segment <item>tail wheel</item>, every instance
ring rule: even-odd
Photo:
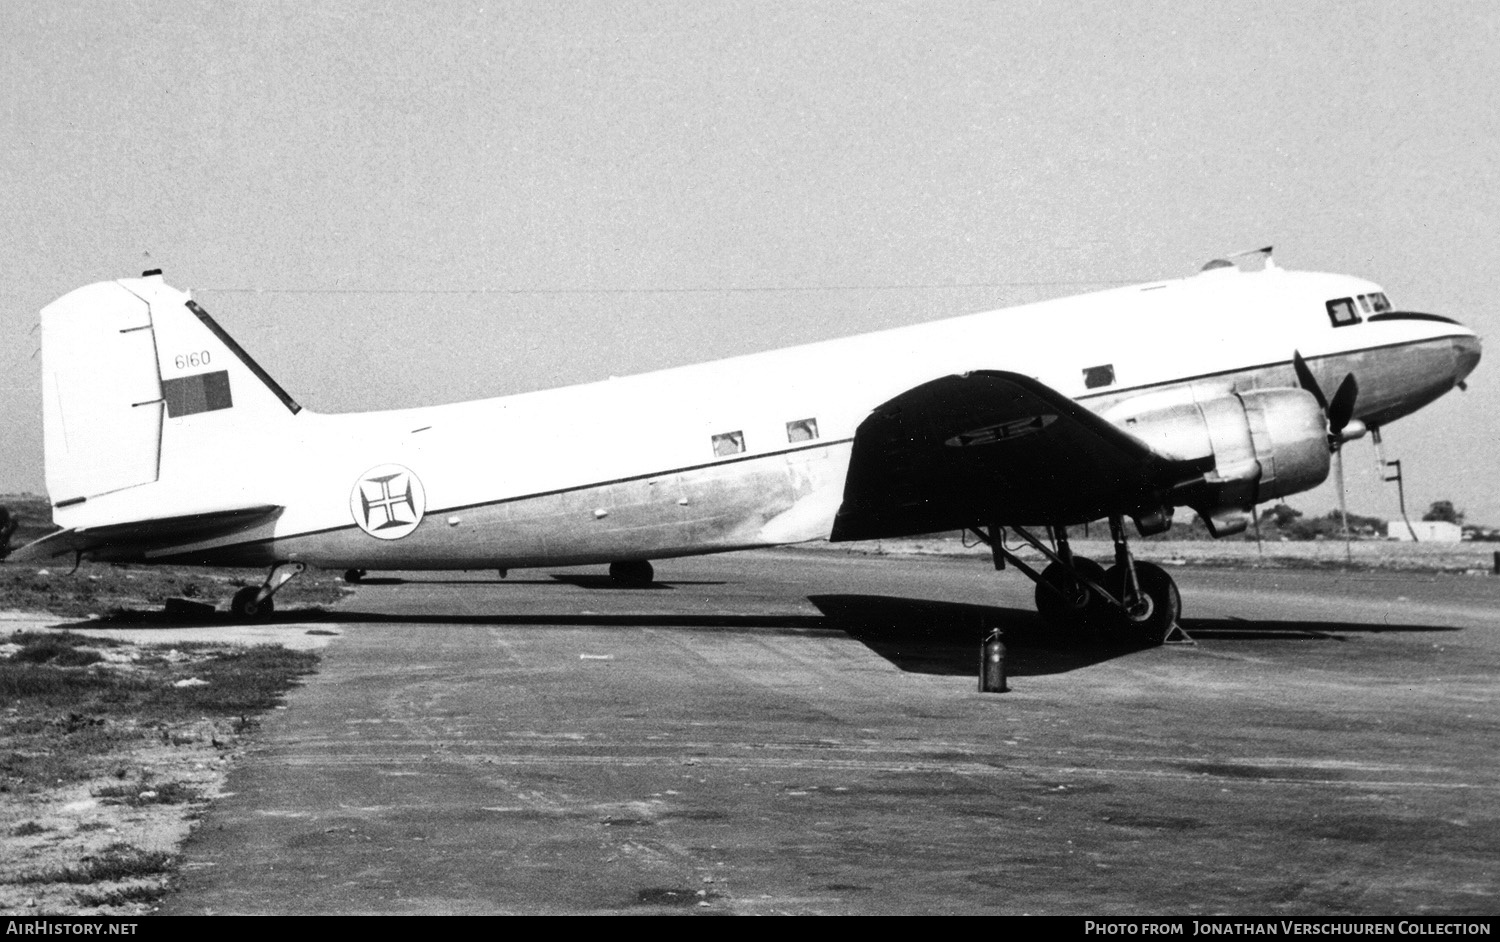
[[[1075,578],[1073,571],[1060,563],[1052,563],[1044,570],[1035,590],[1035,601],[1038,612],[1045,623],[1056,628],[1077,628],[1086,626],[1105,609],[1105,604],[1093,590]],[[1086,558],[1074,557],[1073,569],[1086,578],[1106,587],[1104,567]]]
[[[244,587],[236,592],[232,599],[230,606],[230,611],[236,618],[247,621],[261,620],[267,617],[274,611],[274,603],[272,598],[268,597],[263,600],[257,601],[257,597],[260,592],[260,587]]]
[[[618,585],[629,587],[642,587],[651,585],[654,581],[654,569],[651,562],[644,560],[620,561],[610,564],[609,571],[610,578]]]
[[[367,574],[367,570],[355,568],[347,569],[344,575],[344,582],[352,584],[360,582]]]
[[[1150,563],[1136,562],[1134,567],[1140,590],[1139,597],[1127,598],[1128,574],[1123,566],[1112,566],[1105,574],[1103,587],[1125,603],[1127,612],[1116,612],[1123,630],[1131,639],[1154,646],[1162,644],[1168,632],[1176,623],[1181,611],[1180,593],[1171,576],[1160,567]]]

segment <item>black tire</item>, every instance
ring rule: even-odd
[[[367,574],[367,570],[363,569],[347,569],[344,575],[344,581],[351,584],[360,582]]]
[[[644,560],[620,561],[610,564],[609,571],[610,578],[619,586],[630,587],[642,587],[651,585],[654,581],[654,569],[651,562]]]
[[[271,596],[257,603],[256,598],[260,591],[260,587],[246,587],[237,591],[233,597],[230,606],[231,613],[238,619],[248,621],[267,619],[274,610],[274,603]]]
[[[1160,567],[1150,563],[1136,562],[1134,566],[1142,595],[1130,613],[1115,612],[1117,630],[1122,637],[1134,642],[1149,646],[1162,645],[1169,630],[1176,624],[1181,611],[1180,593],[1172,577]],[[1130,600],[1125,597],[1128,578],[1125,568],[1117,565],[1105,572],[1104,587],[1130,607]]]
[[[1035,588],[1035,602],[1038,613],[1047,625],[1057,628],[1072,629],[1085,627],[1096,622],[1101,614],[1107,611],[1108,606],[1095,592],[1076,580],[1067,568],[1057,563],[1052,563],[1041,573],[1044,584],[1038,583]],[[1105,570],[1101,565],[1087,558],[1074,557],[1073,566],[1080,574],[1104,586]]]

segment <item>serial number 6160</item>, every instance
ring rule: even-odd
[[[174,362],[175,368],[182,369],[209,365],[210,361],[210,351],[205,350],[198,352],[176,356]]]

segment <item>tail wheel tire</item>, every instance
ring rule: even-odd
[[[231,602],[230,609],[232,614],[239,619],[249,621],[264,619],[274,611],[274,603],[272,598],[268,597],[260,601],[256,601],[261,587],[244,587],[236,592]]]
[[[344,582],[352,584],[360,582],[367,574],[367,569],[347,569],[344,575]]]
[[[1105,574],[1104,587],[1127,605],[1127,613],[1116,612],[1121,630],[1133,640],[1153,646],[1162,644],[1168,632],[1176,623],[1181,611],[1180,594],[1173,578],[1160,567],[1150,563],[1136,562],[1134,566],[1141,596],[1134,600],[1127,598],[1128,573],[1123,566],[1112,566]]]
[[[1075,578],[1073,572],[1059,563],[1052,563],[1042,572],[1042,581],[1036,585],[1035,600],[1037,611],[1047,625],[1058,628],[1078,628],[1087,626],[1107,609],[1107,604],[1092,590]],[[1088,579],[1105,586],[1105,570],[1100,564],[1086,558],[1074,557],[1073,569]]]
[[[642,587],[651,585],[654,581],[654,569],[650,561],[640,560],[634,561],[622,561],[611,563],[609,569],[609,576],[617,585],[631,587]]]
[[[249,621],[261,619],[269,615],[274,608],[273,600],[269,597],[263,600],[256,600],[261,588],[252,586],[243,588],[237,591],[233,597],[230,606],[231,613],[238,619]]]

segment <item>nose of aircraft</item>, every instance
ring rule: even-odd
[[[1482,343],[1479,337],[1473,335],[1454,338],[1452,342],[1455,356],[1455,383],[1461,383],[1477,366],[1481,358]]]

